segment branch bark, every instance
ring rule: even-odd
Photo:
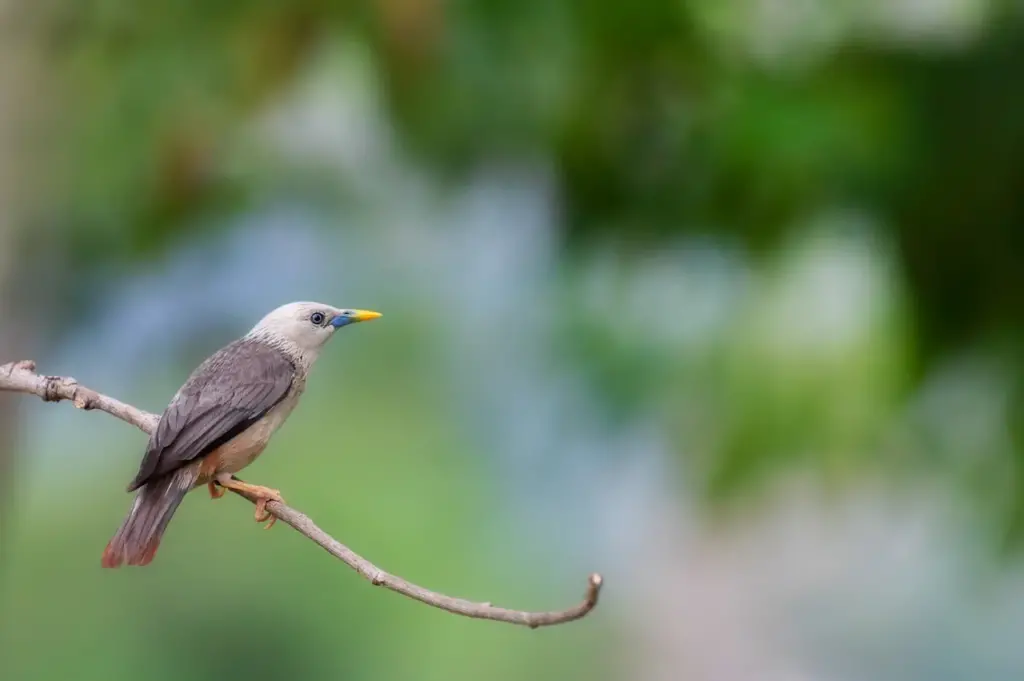
[[[536,612],[518,611],[452,597],[431,591],[382,570],[326,533],[304,514],[284,504],[269,501],[266,510],[326,550],[375,585],[384,587],[425,604],[463,616],[522,625],[534,628],[565,623],[585,617],[597,604],[602,578],[598,573],[590,574],[583,602],[562,611]],[[155,428],[159,417],[78,384],[73,378],[41,375],[35,372],[35,362],[23,361],[0,365],[0,390],[36,395],[47,402],[70,401],[79,409],[103,411],[150,434]],[[234,492],[254,503],[255,499],[241,492]]]

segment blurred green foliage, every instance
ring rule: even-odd
[[[773,3],[683,0],[603,1],[241,0],[137,3],[120,0],[47,1],[24,6],[25,29],[38,32],[58,102],[50,144],[56,152],[47,180],[46,233],[69,253],[69,275],[99,276],[107,266],[153,262],[172,247],[277,192],[307,191],[321,201],[345,201],[338,186],[319,186],[263,149],[238,151],[247,125],[300,79],[315,55],[343,44],[364,51],[403,152],[454,188],[494,159],[539,159],[550,166],[558,188],[560,276],[550,293],[564,303],[553,343],[553,358],[581,375],[608,429],[653,415],[664,427],[683,474],[710,499],[732,498],[767,481],[780,469],[814,471],[827,483],[882,472],[895,485],[955,477],[971,506],[990,512],[995,533],[1024,527],[1024,130],[1024,19],[1018,2],[964,0],[965,16],[929,29],[937,4],[901,18],[883,2]],[[191,498],[166,540],[196,547],[164,554],[152,570],[166,574],[165,594],[142,591],[153,579],[92,571],[115,509],[104,507],[67,519],[38,497],[19,532],[11,619],[3,632],[14,679],[55,678],[89,668],[92,678],[214,676],[436,678],[533,678],[612,677],[600,625],[559,630],[543,637],[446,617],[369,587],[308,547],[273,548],[302,541],[286,532],[240,534],[246,511],[210,513]],[[543,593],[513,566],[474,545],[488,495],[482,463],[446,429],[428,377],[402,376],[380,351],[364,359],[388,380],[364,381],[368,392],[324,391],[301,409],[274,448],[300,450],[326,479],[344,481],[336,496],[293,500],[387,568],[438,589],[523,606],[565,596]],[[697,237],[739,250],[754,272],[726,319],[695,343],[642,333],[642,296],[587,302],[585,266],[594,253],[613,252],[622,289],[642,276],[654,257]],[[818,282],[802,275],[801,248],[813,248],[816,219],[845,209],[868,218],[886,261],[873,270],[882,284],[853,334],[831,345],[813,331],[822,310],[792,315],[793,300]],[[943,368],[979,356],[991,361],[994,388],[973,393],[1007,398],[928,403],[930,382],[948,379]],[[334,459],[321,423],[336,409],[365,426],[348,450],[375,454]],[[283,456],[256,468],[287,493],[307,476]],[[47,638],[75,643],[65,654],[40,657],[34,644]],[[956,439],[917,414],[935,409],[965,437]],[[80,290],[46,311],[55,319],[90,293]],[[93,629],[68,611],[105,612]],[[79,506],[91,505],[87,489],[61,491]],[[152,614],[150,601],[177,607]],[[214,643],[230,635],[230,655]],[[232,536],[230,552],[217,536]]]
[[[277,187],[294,189],[287,171],[266,174],[279,161],[255,153],[240,172],[234,142],[241,135],[240,124],[292,84],[315,53],[337,43],[364,44],[403,149],[454,184],[491,159],[539,156],[553,164],[564,218],[559,225],[565,256],[611,245],[624,260],[642,263],[650,251],[704,233],[742,248],[764,263],[787,244],[796,243],[819,214],[850,206],[880,225],[885,241],[894,245],[901,288],[898,365],[908,374],[885,379],[900,387],[879,403],[891,407],[939,362],[976,349],[996,353],[1024,386],[1024,195],[1019,191],[1024,157],[1024,85],[1009,75],[1024,70],[1024,18],[1013,4],[973,2],[974,12],[941,24],[942,9],[887,15],[882,8],[843,1],[776,15],[749,1],[714,3],[647,0],[637,3],[527,0],[483,3],[379,0],[367,4],[326,0],[140,4],[119,0],[34,5],[29,14],[45,37],[64,105],[75,115],[60,117],[65,169],[53,193],[58,209],[52,222],[80,269],[91,270],[113,259],[150,258],[186,233],[223,223],[203,218],[236,212]],[[618,348],[645,366],[618,373],[597,339],[589,369],[611,405],[651,386],[634,384],[639,375],[660,375],[658,354],[642,346]],[[746,445],[741,426],[713,468],[716,488],[772,468],[772,447]],[[745,395],[751,382],[770,392],[772,383],[797,368],[783,363],[761,382],[745,381],[739,395],[722,395],[722,401],[749,400],[757,411],[771,395]],[[753,414],[787,438],[803,408],[795,403],[791,415]],[[1024,443],[1016,442],[1014,470],[1024,480]],[[807,386],[806,400],[821,398],[823,386]]]
[[[819,52],[758,59],[749,42],[756,5],[744,2],[526,2],[452,3],[382,0],[366,4],[326,0],[187,3],[146,5],[108,0],[51,4],[38,10],[76,115],[71,120],[70,224],[79,236],[75,251],[102,257],[156,247],[189,222],[182,218],[238,199],[244,188],[218,177],[218,157],[241,112],[253,110],[288,83],[309,54],[327,41],[368,39],[397,130],[420,157],[457,175],[489,157],[539,152],[552,157],[564,192],[566,236],[583,243],[606,233],[627,244],[700,230],[737,235],[754,248],[771,247],[822,206],[852,202],[879,216],[897,237],[926,360],[936,351],[1019,329],[1024,307],[1015,292],[1024,285],[1024,202],[1018,190],[1024,143],[1024,87],[1009,76],[1024,67],[1024,26],[1013,4],[991,3],[981,38],[965,46],[930,45],[927,34],[901,40],[870,40],[853,24],[858,12],[838,1],[821,10],[838,25],[853,25]]]

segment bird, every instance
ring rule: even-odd
[[[144,566],[152,562],[170,520],[188,492],[206,485],[213,500],[232,489],[256,500],[255,520],[272,525],[276,518],[265,509],[268,501],[284,502],[279,490],[241,481],[234,475],[250,464],[264,451],[271,437],[295,408],[306,386],[308,374],[326,344],[338,330],[350,324],[380,318],[382,314],[369,310],[337,308],[316,302],[294,302],[280,306],[267,314],[245,335],[218,350],[196,368],[170,401],[152,432],[137,472],[126,491],[136,493],[129,512],[103,552],[101,567]]]

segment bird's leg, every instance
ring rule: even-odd
[[[211,499],[218,499],[222,497],[226,492],[224,488],[220,486],[214,481],[210,481],[207,485],[208,489]]]
[[[243,482],[229,474],[223,473],[216,476],[216,483],[224,488],[233,490],[255,499],[256,506],[254,517],[257,522],[264,522],[269,521],[264,529],[268,529],[273,526],[277,519],[266,508],[268,501],[284,502],[279,490]]]

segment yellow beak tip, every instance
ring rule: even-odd
[[[354,317],[356,321],[362,322],[363,321],[367,321],[375,319],[382,317],[381,313],[375,311],[365,310],[360,310],[356,312]]]

